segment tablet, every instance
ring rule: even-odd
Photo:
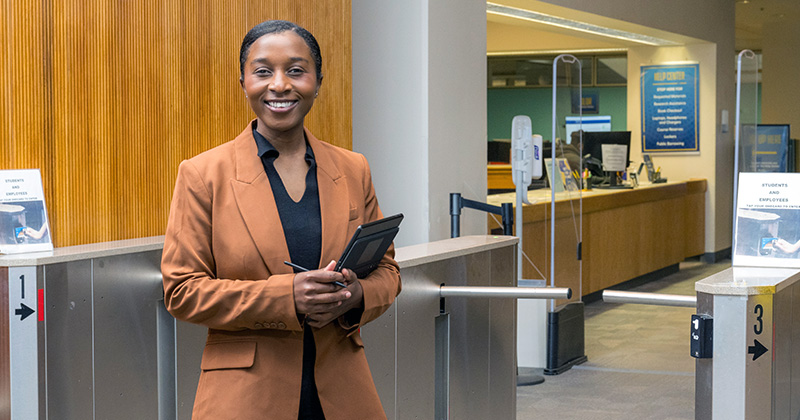
[[[392,242],[399,230],[399,225],[404,217],[402,213],[361,225],[356,230],[345,250],[337,263],[335,270],[340,271],[345,268],[354,272],[358,278],[364,278],[376,268]]]

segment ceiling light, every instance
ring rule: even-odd
[[[678,43],[664,39],[600,26],[536,12],[528,10],[511,7],[489,2],[487,2],[487,13],[515,18],[573,30],[649,45],[660,46],[679,45]]]
[[[588,49],[568,49],[546,50],[525,50],[503,51],[499,51],[487,52],[487,56],[503,56],[507,57],[514,56],[544,56],[564,54],[571,54],[575,55],[588,54],[624,54],[628,52],[628,48],[590,48]]]

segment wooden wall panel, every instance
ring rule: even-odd
[[[293,20],[315,34],[322,48],[324,80],[320,95],[305,124],[321,139],[351,149],[351,1],[273,0],[200,1],[158,0],[87,2],[76,0],[31,2],[0,0],[0,96],[0,169],[41,168],[55,246],[65,246],[163,234],[179,162],[231,139],[240,133],[253,117],[239,84],[238,53],[242,37],[253,25],[268,19]]]

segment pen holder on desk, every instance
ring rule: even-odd
[[[648,170],[647,174],[648,176],[648,181],[651,183],[663,183],[667,181],[667,179],[661,177],[661,173],[660,170]]]

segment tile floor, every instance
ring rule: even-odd
[[[694,309],[630,304],[609,304],[599,301],[585,305],[585,335],[587,362],[559,375],[545,377],[545,382],[538,385],[517,387],[517,419],[598,420],[650,419],[655,420],[694,420],[694,359],[689,354],[689,326]],[[694,295],[694,283],[730,266],[730,260],[712,264],[690,261],[681,263],[679,272],[628,290],[688,295]]]

